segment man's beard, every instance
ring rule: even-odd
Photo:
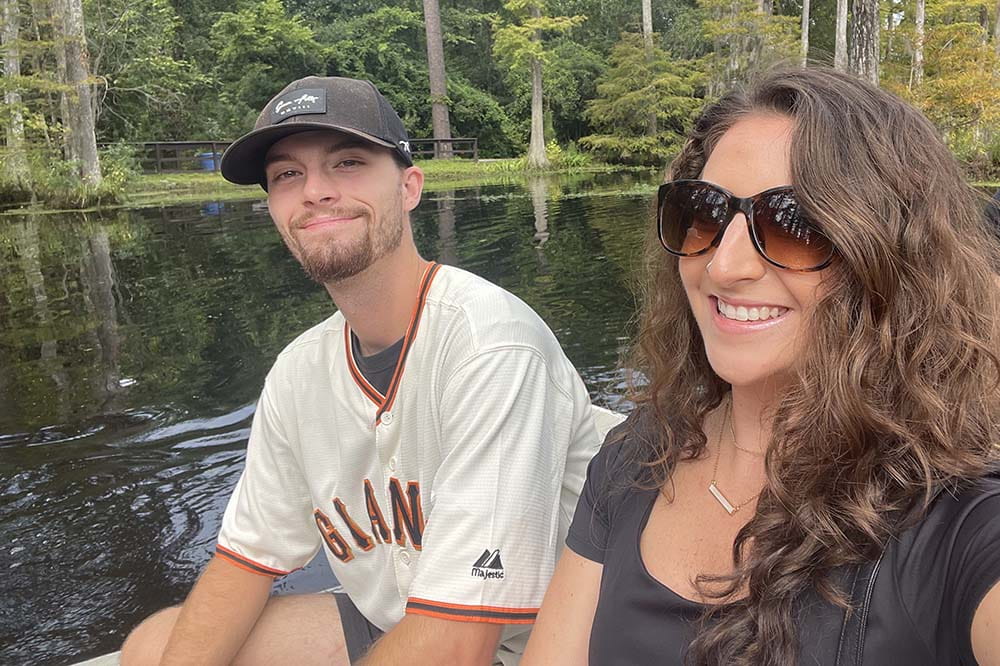
[[[371,266],[374,262],[398,248],[401,242],[403,227],[402,201],[397,197],[392,206],[382,212],[382,218],[376,224],[367,210],[334,209],[317,212],[294,221],[293,228],[299,228],[311,218],[320,214],[338,217],[360,217],[365,226],[364,233],[360,238],[343,241],[334,240],[322,245],[314,243],[306,247],[298,243],[294,236],[286,237],[286,244],[311,279],[321,284],[333,283],[355,276]]]

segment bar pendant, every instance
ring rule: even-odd
[[[728,500],[723,494],[721,490],[720,491],[713,481],[709,486],[709,491],[728,513],[730,515],[734,514],[737,509]]]

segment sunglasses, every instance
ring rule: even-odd
[[[780,268],[798,271],[816,271],[828,266],[833,258],[835,250],[832,241],[806,219],[790,186],[772,188],[746,198],[735,196],[721,187],[699,180],[676,180],[661,185],[658,191],[657,225],[660,242],[669,253],[682,257],[699,256],[718,246],[729,224],[737,213],[744,213],[753,247],[769,263]]]

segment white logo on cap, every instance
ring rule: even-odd
[[[307,107],[307,105],[316,103],[319,98],[308,94],[304,94],[293,100],[278,102],[275,106],[275,112],[281,115],[294,111],[301,110]]]
[[[409,153],[411,152],[410,146],[408,141],[403,141],[402,139],[399,143],[399,144],[401,148],[404,152]]]

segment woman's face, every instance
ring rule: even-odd
[[[718,247],[704,255],[679,259],[680,276],[703,339],[708,360],[718,376],[735,387],[756,387],[773,391],[786,382],[795,363],[806,317],[815,304],[824,271],[806,273],[790,271],[772,266],[754,250],[745,216],[737,214],[728,227]],[[701,178],[728,190],[737,196],[748,197],[770,188],[791,185],[789,150],[794,121],[784,116],[753,114],[739,121],[721,137],[706,163]]]

